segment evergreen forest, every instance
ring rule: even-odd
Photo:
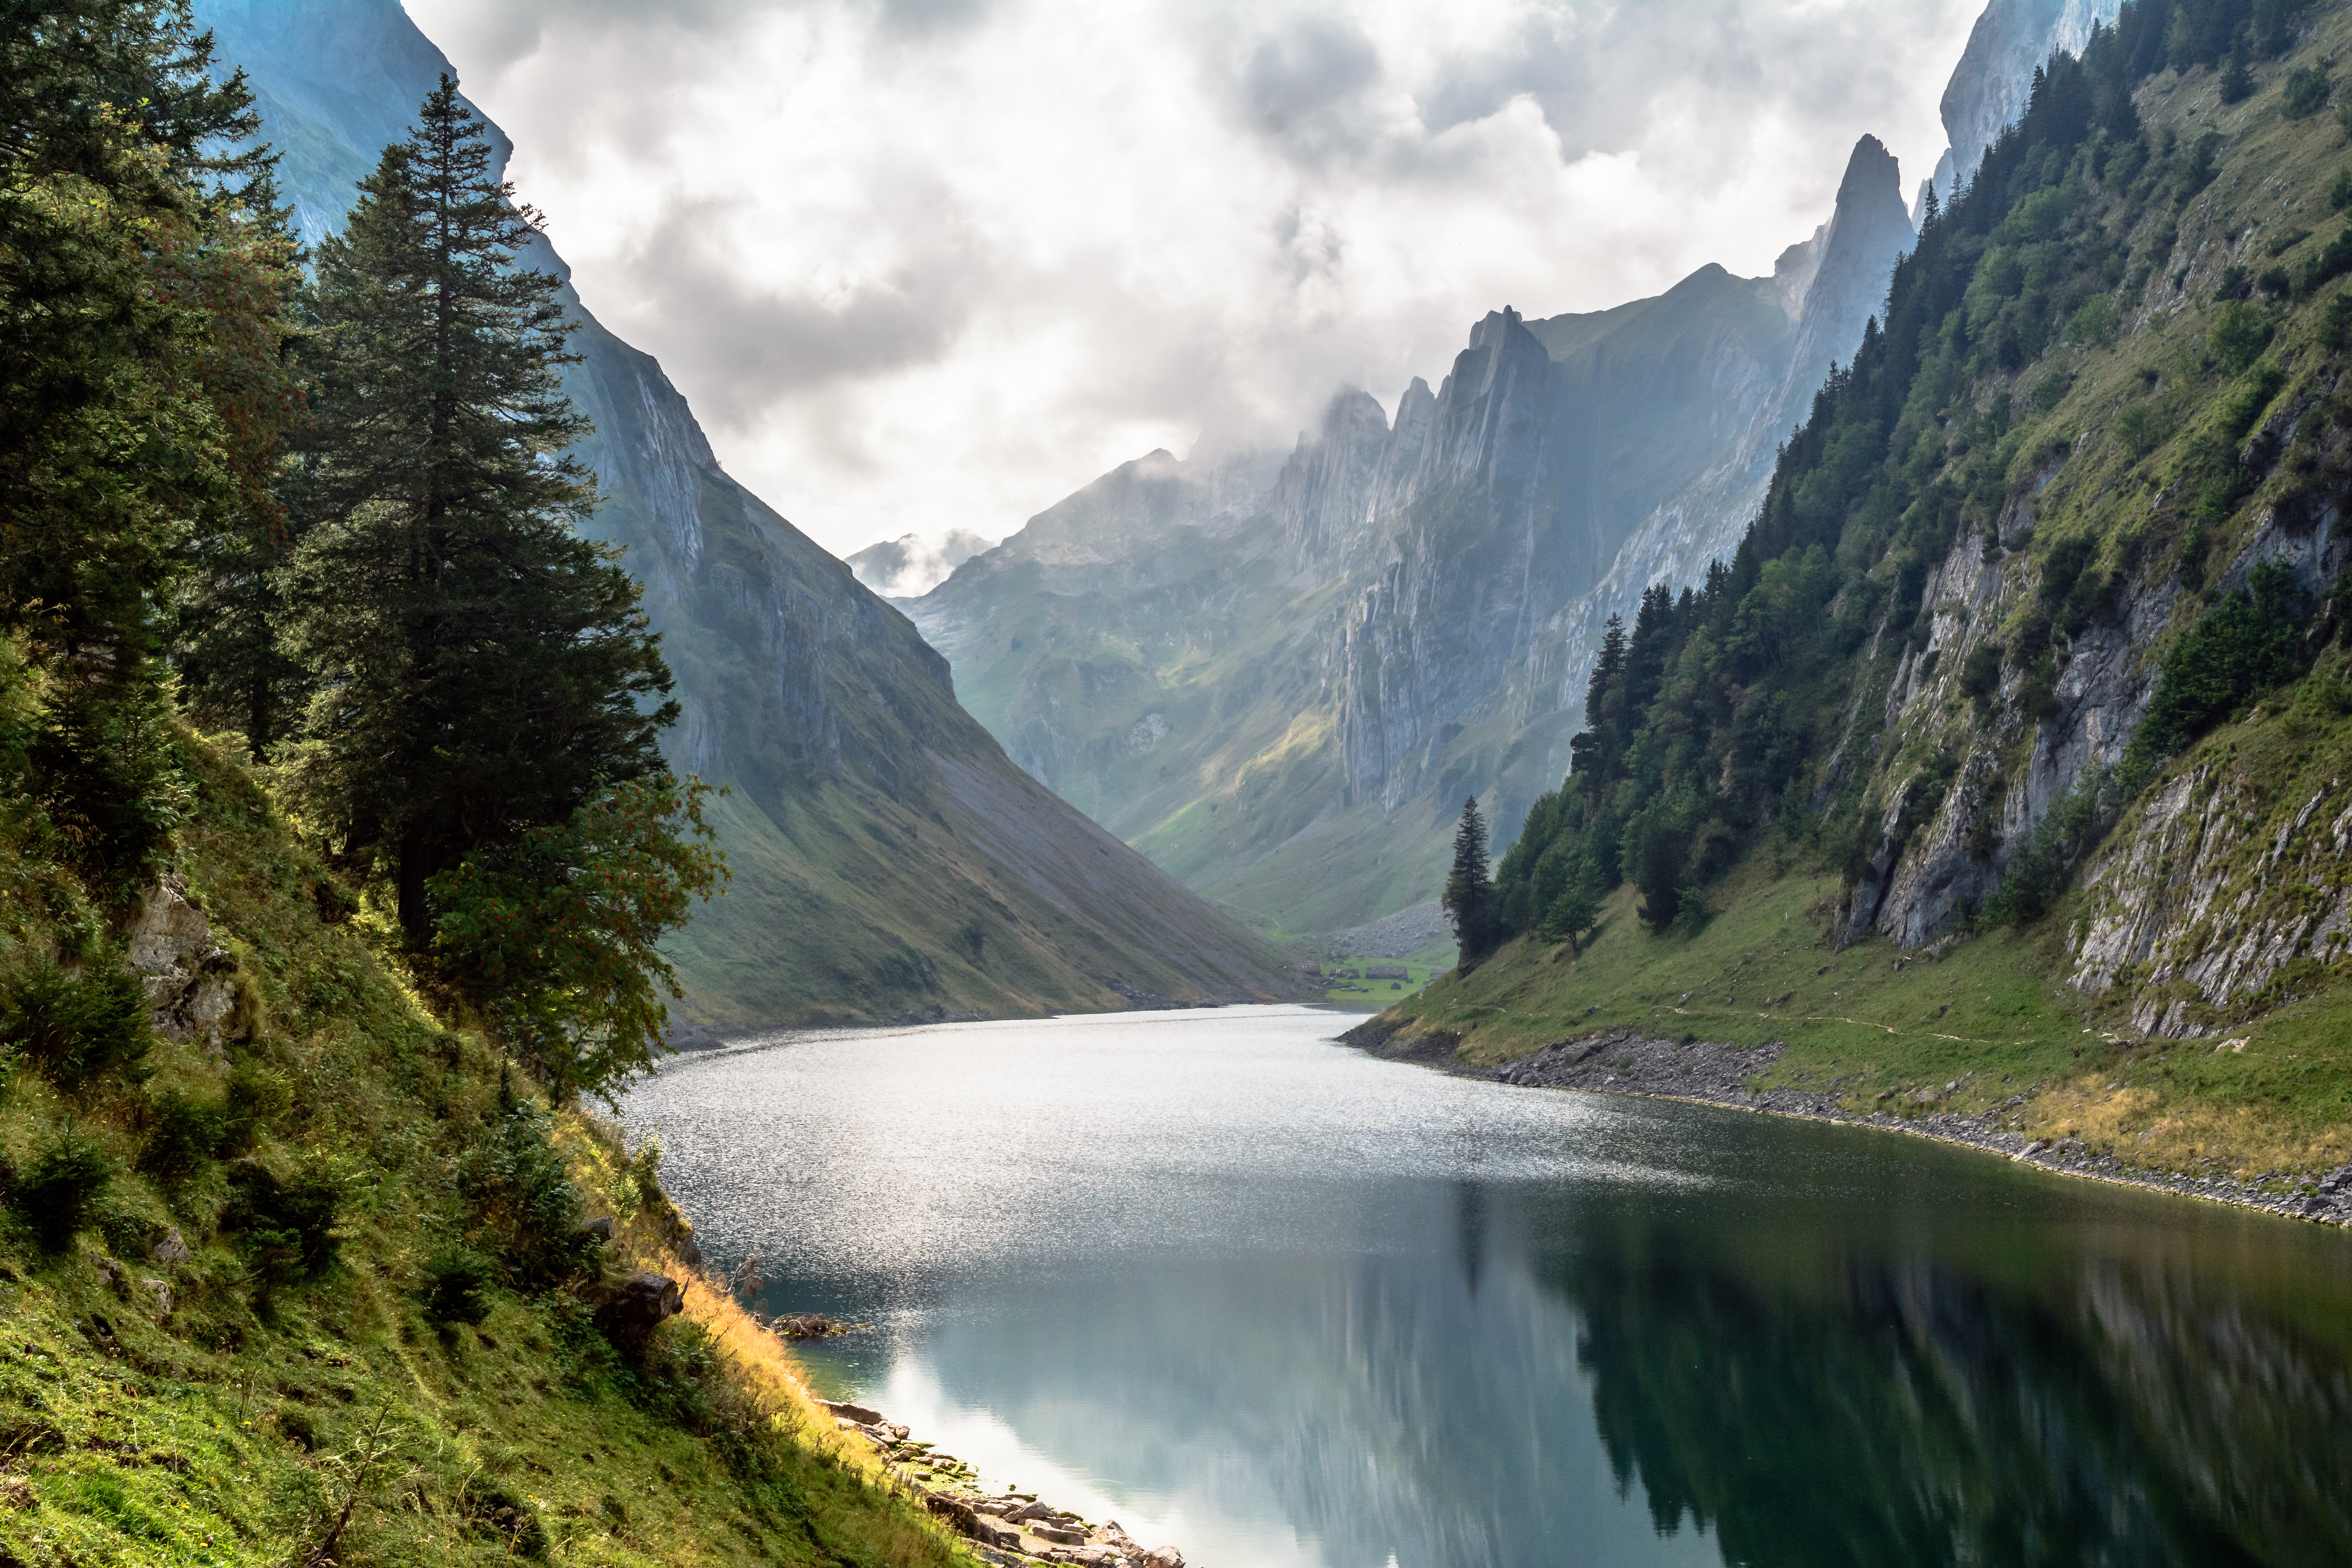
[[[1869,662],[1888,649],[1927,650],[1934,626],[1928,577],[1961,539],[1979,537],[1987,561],[2032,546],[2033,529],[2012,524],[2017,495],[2067,459],[2075,436],[2038,421],[2069,389],[2063,374],[2015,384],[2054,345],[2101,345],[2172,279],[2170,222],[2215,180],[2220,134],[2143,127],[2132,94],[2158,72],[2259,62],[2294,39],[2301,9],[2282,0],[2133,0],[2082,51],[2037,70],[2030,106],[1948,204],[1928,202],[1916,248],[1895,268],[1883,312],[1781,448],[1765,504],[1730,562],[1715,563],[1699,584],[1649,588],[1630,629],[1613,618],[1590,675],[1569,778],[1538,803],[1496,870],[1498,920],[1473,961],[1509,936],[1534,931],[1559,942],[1590,923],[1597,894],[1630,884],[1644,926],[1687,934],[1706,918],[1709,889],[1761,844],[1818,861],[1853,881],[1879,842],[1892,785],[1903,786],[1904,835],[1932,817],[1958,770],[1960,742],[1948,742],[1892,781],[1873,765],[1875,738],[1854,726]],[[2256,500],[2275,510],[2312,510],[2343,484],[2340,458],[2320,456],[2324,432],[2352,420],[2342,397],[2297,423],[2278,479],[2284,433],[2246,440],[2287,389],[2291,372],[2269,343],[2290,314],[2315,321],[2318,341],[2292,369],[2298,388],[2329,385],[2352,319],[2352,227],[2340,220],[2277,267],[2235,268],[2193,374],[2216,384],[2215,411],[2172,454],[2168,471],[2137,472],[2154,502],[2128,523],[2046,542],[2032,603],[1958,672],[1979,736],[2054,714],[2053,686],[2072,641],[2127,614],[2129,581],[2170,568],[2210,602],[2166,658],[2147,719],[2121,764],[2099,772],[2011,858],[2006,882],[1971,915],[1993,923],[2040,916],[2075,864],[2167,759],[2256,694],[2302,674],[2317,650],[2307,632],[2320,605],[2275,571],[2218,593],[2206,582],[2221,530]],[[2105,434],[2137,458],[2159,443],[2153,407],[2133,401]]]
[[[596,483],[564,453],[586,428],[558,386],[567,332],[555,278],[515,264],[536,220],[493,175],[489,142],[446,78],[359,192],[346,228],[305,257],[291,237],[242,75],[212,71],[207,43],[173,5],[98,4],[13,12],[0,281],[6,407],[0,496],[0,620],[10,721],[0,752],[19,836],[56,846],[101,910],[133,900],[167,870],[187,791],[184,744],[194,734],[234,736],[335,872],[324,900],[350,902],[443,1006],[485,1024],[559,1094],[608,1089],[659,1050],[673,978],[656,944],[724,874],[700,818],[706,786],[670,775],[656,738],[678,715],[670,676],[617,552],[583,538]]]

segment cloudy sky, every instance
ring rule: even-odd
[[[1201,438],[1288,442],[1339,384],[1362,385],[1390,405],[1413,374],[1438,381],[1477,316],[1507,303],[1532,316],[1601,308],[1660,290],[1708,260],[1753,275],[1824,219],[1854,138],[1878,134],[1915,189],[1945,144],[1935,105],[1982,0],[1400,0],[1228,5],[1217,0],[404,0],[519,148],[512,177],[541,210],[588,305],[625,339],[656,354],[694,405],[729,470],[837,553],[906,532],[1002,534],[1112,465],[1162,446],[1183,455]]]

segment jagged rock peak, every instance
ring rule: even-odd
[[[1865,134],[1855,144],[1840,186],[1835,210],[1819,243],[1819,258],[1800,319],[1779,422],[1808,401],[1832,362],[1850,359],[1867,319],[1883,305],[1895,259],[1917,238],[1903,202],[1898,162],[1875,137]]]
[[[1865,133],[1859,138],[1853,150],[1837,195],[1835,210],[1841,213],[1860,203],[1871,201],[1883,195],[1891,195],[1899,212],[1902,206],[1898,161],[1874,135]]]
[[[1498,311],[1491,311],[1474,327],[1468,347],[1473,352],[1503,340],[1512,330],[1522,325],[1523,317],[1513,308],[1507,305]]]

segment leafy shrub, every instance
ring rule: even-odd
[[[222,1149],[225,1153],[241,1153],[251,1150],[292,1107],[292,1089],[284,1077],[253,1062],[241,1062],[233,1069],[226,1089],[226,1116]]]
[[[130,1083],[142,1080],[152,1040],[143,988],[138,977],[104,964],[91,965],[79,978],[46,961],[8,984],[0,1000],[0,1043],[20,1054],[61,1089],[77,1094],[108,1075]]]
[[[275,1414],[275,1423],[281,1436],[307,1451],[315,1451],[320,1443],[316,1423],[310,1413],[296,1405],[281,1406]]]
[[[2306,599],[2287,566],[2273,561],[2253,568],[2245,592],[2219,598],[2163,658],[2155,692],[2125,758],[2126,773],[2140,777],[2252,697],[2302,672],[2302,629],[2307,616]]]
[[[2341,352],[2352,346],[2352,289],[2340,290],[2330,300],[2321,323],[2320,335],[2323,346],[2332,351]]]
[[[497,1270],[490,1262],[467,1249],[452,1247],[436,1254],[424,1265],[422,1292],[427,1314],[439,1322],[478,1324],[485,1320],[490,1308],[484,1293],[497,1281]]]
[[[1974,700],[1986,700],[1998,691],[2003,650],[1998,643],[1984,642],[1972,648],[1964,660],[1959,681],[1959,690],[1963,696]]]
[[[339,1243],[332,1231],[341,1198],[337,1184],[322,1173],[307,1170],[284,1178],[257,1160],[241,1160],[230,1173],[230,1199],[221,1219],[222,1229],[237,1236],[257,1282],[267,1290],[318,1276],[332,1263]]]
[[[554,1284],[577,1270],[587,1258],[593,1241],[578,1228],[580,1200],[562,1159],[549,1140],[549,1118],[529,1101],[512,1100],[499,1116],[489,1136],[474,1156],[463,1184],[512,1276],[525,1286]]]
[[[2291,73],[2282,91],[2282,108],[2286,117],[2292,120],[2302,120],[2316,114],[2326,108],[2331,92],[2330,75],[2324,65],[2313,64]]]
[[[2260,309],[2245,301],[2232,300],[2222,304],[2208,331],[2208,345],[2228,374],[2238,374],[2251,366],[2268,345],[2271,331]]]
[[[2064,888],[2069,875],[2095,846],[2122,799],[2111,771],[2095,768],[2086,771],[2074,788],[2053,805],[2007,866],[2000,887],[1979,913],[1981,924],[2027,924],[2044,914]]]
[[[2112,296],[2102,293],[2086,300],[2070,317],[2067,329],[2067,341],[2078,345],[2105,344],[2113,341],[2118,326],[2118,312]],[[2045,406],[2054,406],[2057,397],[2064,395],[2063,386]],[[2037,404],[2041,403],[2041,394],[2037,391]]]
[[[2340,212],[2352,205],[2352,169],[2338,173],[2328,187],[2326,195],[2328,205],[2332,211]]]
[[[2184,205],[2214,179],[2218,172],[2216,162],[2224,140],[2218,132],[2209,130],[2199,136],[2195,142],[2180,148],[2176,157],[2172,177],[2176,202]]]
[[[64,1128],[35,1156],[11,1191],[10,1199],[31,1226],[41,1246],[50,1253],[65,1250],[116,1174],[113,1162],[100,1144]]]
[[[531,1559],[544,1557],[549,1542],[542,1525],[528,1500],[493,1484],[469,1479],[466,1491],[466,1514],[476,1526],[505,1540],[504,1555]]]
[[[2285,373],[2275,364],[2260,363],[2238,384],[2221,402],[2219,409],[2220,426],[2228,439],[2233,442],[2242,439],[2285,384]]]
[[[2135,459],[2145,457],[2163,442],[2165,432],[2164,422],[2154,406],[2146,403],[2132,403],[2119,412],[2113,426],[2116,437]]]
[[[2352,269],[2352,226],[2348,226],[2311,258],[2298,281],[2297,293],[2306,294],[2322,284]]]
[[[138,1168],[168,1188],[181,1186],[196,1176],[218,1155],[229,1133],[230,1116],[226,1105],[198,1100],[173,1089],[158,1095],[151,1110],[148,1131],[138,1161]]]

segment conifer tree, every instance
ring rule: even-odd
[[[1561,890],[1545,910],[1537,934],[1547,942],[1566,942],[1574,953],[1583,935],[1591,930],[1600,918],[1602,889],[1600,877],[1589,856],[1579,856]]]
[[[602,789],[667,777],[655,738],[677,715],[671,679],[616,548],[589,542],[574,530],[594,506],[593,480],[564,450],[589,428],[560,390],[567,327],[557,278],[513,264],[539,221],[494,174],[490,143],[445,74],[407,141],[386,150],[341,235],[320,245],[317,272],[316,500],[321,518],[282,575],[291,649],[318,679],[294,775],[313,818],[338,839],[347,865],[388,874],[409,944],[422,953],[436,930],[428,884],[475,855],[516,846],[532,830],[562,825]]]
[[[1627,634],[1621,616],[1612,613],[1605,623],[1603,642],[1588,681],[1583,731],[1573,736],[1570,742],[1571,773],[1605,776],[1614,767],[1622,748],[1622,716],[1620,697],[1626,666]]]
[[[215,79],[210,36],[195,28],[184,0],[29,0],[0,7],[0,634],[42,678],[43,698],[21,753],[26,773],[8,786],[38,800],[75,862],[111,894],[126,893],[167,841],[179,793],[163,660],[187,543],[236,510],[252,473],[268,468],[276,437],[267,367],[247,366],[246,346],[273,343],[292,259],[257,234],[256,184],[270,156],[248,143],[257,125],[241,72]]]
[[[218,395],[234,405],[233,428],[241,438],[236,453],[236,500],[215,526],[197,534],[188,553],[191,574],[181,601],[175,650],[184,701],[200,725],[242,731],[252,757],[263,760],[297,721],[308,686],[307,672],[286,647],[278,624],[285,607],[280,574],[315,514],[309,499],[316,454],[302,451],[303,406],[299,355],[299,245],[291,225],[291,209],[278,203],[274,177],[257,180],[250,224],[255,249],[277,263],[277,273],[260,281],[275,292],[266,332],[216,333],[209,358]]]
[[[1487,826],[1475,796],[1467,797],[1454,839],[1453,862],[1440,902],[1452,921],[1459,946],[1461,965],[1465,969],[1475,965],[1494,951],[1499,941],[1498,905],[1489,863]]]

